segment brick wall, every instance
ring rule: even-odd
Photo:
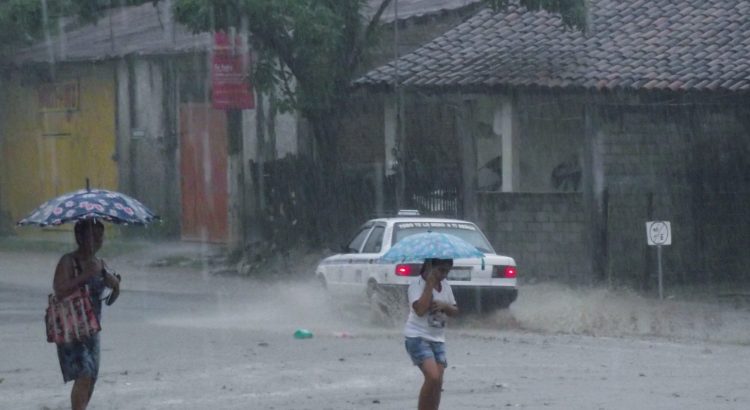
[[[482,192],[478,194],[479,224],[498,253],[513,257],[518,265],[521,278],[553,279],[574,282],[588,281],[591,276],[591,271],[589,249],[586,245],[586,218],[583,207],[583,196],[579,193],[516,193]]]

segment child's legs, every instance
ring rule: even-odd
[[[441,396],[443,376],[445,368],[442,364],[438,363],[433,359],[427,359],[419,366],[424,376],[424,382],[420,391],[418,409],[421,410],[438,410]]]
[[[405,346],[414,364],[418,366],[424,375],[424,382],[420,391],[418,408],[421,410],[437,410],[439,405],[442,387],[443,375],[447,362],[445,351],[443,343],[427,341],[421,338],[406,338]]]

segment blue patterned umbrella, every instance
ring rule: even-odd
[[[430,232],[411,235],[398,242],[385,253],[381,259],[385,262],[393,262],[416,261],[432,258],[449,259],[484,257],[484,254],[474,246],[459,237],[450,234]]]
[[[56,226],[65,223],[88,219],[98,219],[112,223],[126,225],[130,224],[143,225],[159,220],[158,216],[137,200],[121,193],[100,189],[83,189],[78,191],[65,194],[46,202],[16,224],[21,225]]]

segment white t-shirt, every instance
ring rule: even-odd
[[[427,312],[421,317],[416,314],[414,310],[413,305],[421,296],[426,285],[425,280],[420,276],[411,282],[408,289],[408,296],[410,311],[404,330],[405,337],[420,337],[430,341],[445,342],[444,331],[447,315],[443,312]],[[457,304],[451,288],[445,279],[441,283],[442,290],[439,292],[435,289],[432,290],[433,300],[453,305]]]

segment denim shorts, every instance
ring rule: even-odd
[[[406,350],[410,356],[414,365],[419,366],[427,359],[431,358],[444,367],[447,367],[447,358],[444,343],[431,341],[418,337],[406,337],[405,342],[405,346]]]

